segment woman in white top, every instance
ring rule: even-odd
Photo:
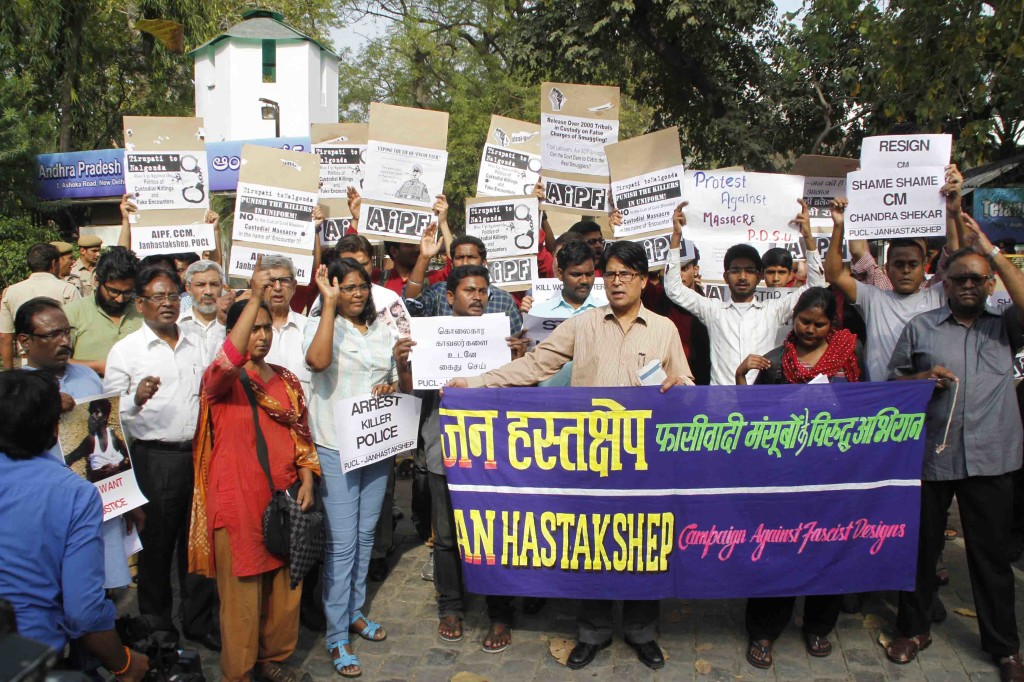
[[[378,319],[371,295],[369,275],[357,262],[348,257],[317,269],[316,280],[323,302],[320,316],[307,319],[304,337],[307,364],[312,371],[311,385],[310,424],[322,466],[328,537],[324,568],[324,605],[328,623],[326,642],[336,670],[345,677],[358,677],[362,671],[349,643],[350,631],[370,641],[382,641],[387,635],[382,627],[364,616],[361,611],[365,599],[367,574],[374,538],[375,527],[381,510],[390,463],[387,459],[343,473],[338,449],[333,403],[339,399],[395,392],[397,386],[395,363],[392,356],[392,338],[388,327]]]

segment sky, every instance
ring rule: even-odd
[[[331,31],[331,38],[336,48],[340,50],[347,48],[352,49],[354,53],[368,40],[382,33],[387,22],[370,17],[366,17],[344,28]],[[774,0],[780,14],[799,10],[803,5],[805,0]]]

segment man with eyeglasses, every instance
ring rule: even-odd
[[[75,333],[59,303],[51,298],[39,297],[30,300],[21,306],[15,318],[15,328],[19,344],[25,349],[26,364],[24,369],[46,371],[56,377],[59,383],[62,413],[74,408],[77,399],[103,394],[103,382],[96,373],[87,367],[70,363],[71,341]],[[124,544],[125,530],[144,521],[144,514],[140,508],[120,517],[102,523],[105,575],[103,585],[106,590],[128,586],[131,580]],[[65,461],[59,445],[55,444],[46,454],[63,466]]]
[[[143,320],[133,305],[135,278],[140,263],[131,251],[122,247],[113,247],[101,256],[96,266],[95,277],[96,286],[92,295],[69,304],[64,308],[70,323],[76,330],[72,343],[73,352],[70,362],[87,366],[101,376],[105,373],[107,355],[114,344],[140,328]]]
[[[204,367],[210,364],[227,337],[224,321],[228,309],[234,300],[233,292],[225,286],[223,271],[217,263],[207,260],[198,260],[184,269],[184,282],[186,291],[191,298],[191,307],[186,311],[181,312],[178,323],[183,332],[187,334],[194,334],[199,341],[202,349]]]
[[[200,382],[205,368],[200,340],[178,326],[181,292],[180,280],[174,272],[158,265],[143,268],[135,278],[135,309],[145,320],[140,329],[113,345],[107,360],[104,390],[121,395],[120,410],[123,430],[132,438],[133,465],[139,486],[146,499],[146,524],[141,533],[143,547],[138,566],[138,599],[140,612],[155,630],[176,631],[172,619],[171,565],[176,546],[178,553],[178,576],[182,594],[182,628],[186,637],[213,649],[219,649],[219,631],[214,625],[215,582],[198,576],[186,576],[187,539],[193,492],[192,448],[198,415]]]
[[[808,206],[800,199],[801,211],[794,220],[799,226],[806,253],[808,282],[780,299],[769,301],[757,300],[756,288],[763,275],[763,264],[759,252],[751,244],[737,244],[730,247],[724,257],[724,277],[730,293],[730,301],[705,298],[682,284],[679,261],[670,263],[664,279],[665,293],[671,301],[693,313],[707,328],[711,351],[711,385],[734,385],[737,368],[751,355],[762,355],[774,347],[779,326],[790,320],[798,298],[808,287],[825,285],[819,256],[810,230]],[[670,244],[670,253],[678,253],[686,220],[683,209],[689,202],[682,202],[673,213],[673,231]],[[750,384],[756,376],[756,369],[746,375]]]
[[[28,300],[40,296],[45,296],[66,304],[79,299],[78,291],[73,285],[58,278],[60,253],[52,244],[38,243],[29,248],[26,257],[27,264],[31,273],[27,279],[7,287],[0,298],[0,354],[4,370],[14,369],[16,353],[14,330],[14,318],[21,305]]]
[[[476,377],[454,379],[448,384],[456,388],[531,386],[552,376],[572,359],[571,386],[641,386],[639,371],[656,359],[667,377],[661,385],[662,393],[677,385],[694,383],[675,325],[667,318],[650,312],[642,303],[641,294],[648,281],[648,262],[644,248],[634,242],[621,241],[610,244],[603,254],[601,263],[608,305],[573,316],[559,326],[532,352],[506,365]],[[577,619],[579,641],[570,654],[566,665],[571,669],[580,669],[590,664],[601,650],[610,645],[613,631],[612,610],[613,602],[609,600],[582,600]],[[624,640],[637,652],[638,660],[655,670],[664,666],[664,656],[655,639],[660,605],[657,600],[623,601]]]
[[[947,511],[955,494],[962,520],[975,609],[983,648],[999,667],[1001,680],[1024,680],[1024,669],[1014,605],[1015,577],[1005,548],[1009,542],[1013,501],[1012,473],[1022,466],[1022,429],[1015,398],[1013,374],[1014,355],[1024,347],[1024,275],[994,246],[968,217],[964,241],[968,246],[949,255],[943,286],[947,299],[942,306],[915,316],[903,329],[887,367],[889,379],[936,379],[935,391],[927,408],[926,441],[921,484],[921,514],[915,591],[900,593],[897,625],[899,637],[885,648],[887,657],[895,663],[908,663],[931,643],[932,604],[937,586],[935,567],[943,542]],[[1013,304],[998,311],[985,304],[994,288],[994,271],[1001,277]]]
[[[582,220],[571,226],[568,231],[579,235],[582,239],[591,249],[593,253],[595,262],[599,262],[605,247],[605,240],[602,233],[600,225],[591,220]],[[596,273],[600,277],[600,270]]]

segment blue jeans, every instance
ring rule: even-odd
[[[323,574],[323,591],[328,643],[348,638],[349,627],[355,615],[362,607],[365,600],[367,572],[374,542],[375,528],[381,511],[391,460],[384,460],[343,474],[338,451],[317,445],[322,471],[322,495],[326,513],[327,540]]]

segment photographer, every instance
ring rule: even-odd
[[[21,370],[0,373],[0,413],[6,416],[0,423],[0,526],[6,530],[0,537],[0,595],[14,606],[19,634],[63,652],[68,640],[78,639],[97,656],[104,667],[125,682],[141,680],[149,666],[147,656],[124,647],[114,630],[115,608],[105,597],[103,540],[101,535],[102,505],[96,488],[45,454],[56,442],[61,403],[57,380],[45,371],[30,372]]]

